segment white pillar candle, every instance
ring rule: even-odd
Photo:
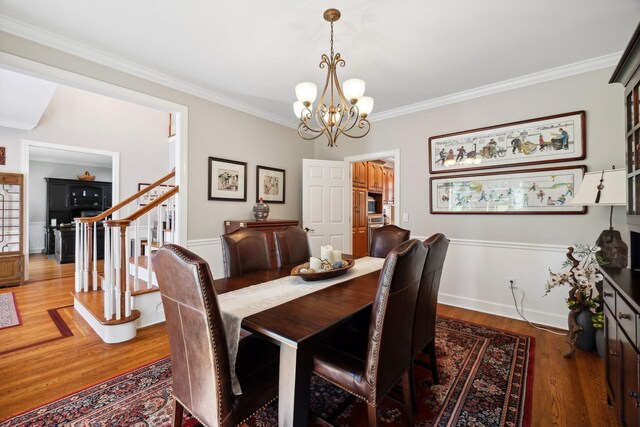
[[[338,261],[342,261],[342,251],[338,250],[333,250],[332,253],[331,262],[332,264]]]
[[[315,257],[311,257],[310,260],[310,268],[317,272],[318,271],[320,270],[322,264],[320,258]]]
[[[325,260],[329,260],[329,262],[332,258],[331,257],[333,249],[334,248],[330,245],[325,245],[327,246],[321,246],[321,254],[320,259]]]

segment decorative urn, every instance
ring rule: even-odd
[[[269,214],[270,208],[264,201],[262,197],[259,199],[259,203],[255,204],[253,208],[253,212],[255,219],[259,221],[263,221],[266,220]]]

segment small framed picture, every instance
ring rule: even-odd
[[[163,195],[175,187],[172,185],[159,185],[139,198],[139,206],[144,206],[152,202]],[[138,183],[138,192],[149,186],[151,184],[143,183]],[[167,204],[163,202],[162,206],[167,206]]]
[[[430,202],[430,213],[435,214],[586,214],[586,206],[570,204],[586,170],[585,166],[569,166],[534,170],[503,172],[480,173],[430,178],[431,195]]]
[[[285,203],[285,170],[258,165],[256,169],[257,170],[256,183],[256,201],[257,203],[261,197],[265,202],[272,203]]]
[[[246,180],[247,170],[247,164],[248,163],[212,157],[208,157],[208,200],[243,201],[247,201],[247,184]]]

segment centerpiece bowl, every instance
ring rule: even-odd
[[[297,266],[292,269],[291,274],[293,276],[298,276],[306,281],[311,281],[322,280],[340,276],[344,274],[355,265],[355,260],[343,260],[343,267],[337,268],[331,270],[314,272],[300,272],[304,269],[309,269],[310,263],[308,262]]]

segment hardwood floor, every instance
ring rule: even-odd
[[[22,287],[2,288],[0,292],[14,291],[23,325],[0,330],[0,420],[56,399],[163,357],[170,353],[164,324],[156,325],[140,330],[134,340],[119,344],[104,344],[73,308],[73,264],[60,265],[42,255],[31,256],[31,281]],[[573,359],[565,359],[561,356],[567,348],[563,337],[537,330],[524,322],[453,307],[441,305],[437,308],[439,314],[535,337],[534,374],[532,393],[532,426],[616,426],[613,409],[607,406],[603,362],[596,354],[577,351]],[[73,335],[66,336],[55,323],[50,311],[58,313]]]

